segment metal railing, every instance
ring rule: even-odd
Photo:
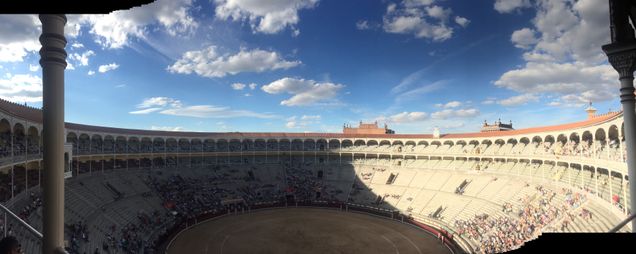
[[[625,226],[630,222],[635,219],[636,219],[636,213],[635,213],[633,214],[632,214],[628,217],[618,224],[613,228],[609,231],[607,232],[611,233],[615,233],[617,232]]]
[[[0,209],[3,213],[3,232],[1,232],[4,238],[5,237],[7,236],[7,232],[8,228],[7,223],[7,218],[8,216],[14,219],[20,225],[27,229],[27,231],[37,238],[38,241],[42,241],[43,235],[38,231],[6,207],[4,205],[0,204]],[[61,248],[57,248],[54,252],[53,254],[67,254],[69,253],[65,250]]]
[[[23,226],[31,233],[39,239],[41,240],[43,236],[42,234],[26,222],[16,215],[9,209],[3,205],[1,203],[0,206],[0,210],[4,211],[4,221],[3,219],[4,226],[4,230],[3,235],[6,236],[7,234],[7,215],[8,215],[18,222],[19,224]]]

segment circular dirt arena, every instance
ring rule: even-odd
[[[412,226],[393,221],[364,214],[334,210],[310,208],[288,208],[256,211],[248,214],[236,215],[231,215],[204,222],[180,233],[168,247],[167,252],[169,254],[256,253],[390,253],[409,254],[407,253],[446,254],[452,252],[432,235]]]

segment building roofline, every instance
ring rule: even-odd
[[[169,131],[133,129],[99,126],[90,125],[66,122],[65,127],[72,131],[101,132],[116,135],[162,136],[171,137],[210,138],[242,138],[246,137],[253,138],[322,138],[326,139],[331,138],[373,138],[396,139],[433,139],[433,134],[354,134],[332,133],[313,133],[265,132],[203,132]],[[598,115],[593,118],[582,121],[557,125],[526,128],[522,129],[503,131],[441,134],[440,139],[469,138],[483,138],[520,135],[569,130],[597,125],[617,118],[623,116],[621,111]],[[42,110],[1,99],[0,100],[0,110],[15,117],[20,118],[37,123],[42,123]]]

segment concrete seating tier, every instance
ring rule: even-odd
[[[568,203],[560,191],[565,188],[577,193],[586,193],[581,189],[596,190],[589,171],[566,168],[560,165],[531,163],[527,161],[496,161],[411,160],[402,164],[386,159],[357,159],[347,163],[320,163],[315,160],[289,159],[292,164],[274,163],[213,165],[208,167],[141,170],[118,170],[82,175],[67,180],[65,188],[65,223],[85,223],[89,230],[89,242],[81,242],[80,251],[90,253],[96,248],[100,248],[109,236],[118,239],[121,229],[128,226],[141,226],[140,215],[158,213],[164,226],[174,222],[174,217],[167,215],[170,210],[164,207],[166,201],[176,202],[176,211],[199,211],[210,206],[218,208],[221,200],[241,198],[247,203],[277,199],[287,194],[291,186],[297,198],[345,201],[388,209],[396,209],[403,213],[423,218],[433,214],[441,208],[434,219],[449,227],[459,220],[467,220],[478,214],[486,213],[495,218],[508,218],[519,219],[517,211],[544,198],[538,189],[544,188],[560,194],[554,196],[551,202],[559,207]],[[588,221],[580,216],[571,220],[571,227],[562,230],[568,232],[605,232],[624,217],[618,215],[606,204],[595,197],[588,199],[579,207],[567,211],[577,213],[584,209],[591,211],[594,218]],[[607,179],[601,174],[600,179],[609,183],[597,186],[602,198],[624,191],[621,179]],[[166,196],[158,187],[162,184],[169,188],[174,180],[183,182],[188,189],[184,194],[179,194],[178,189],[172,189],[172,196]],[[163,230],[162,226],[154,224],[140,229],[138,233],[144,240],[151,241],[151,233]],[[26,195],[22,193],[8,203],[13,210],[24,207]],[[41,228],[41,209],[29,216],[29,223]],[[26,241],[25,248],[38,249],[37,244],[30,243],[24,230],[15,232]],[[551,228],[558,230],[565,217],[556,218]],[[515,212],[507,213],[503,211],[504,204],[510,204]],[[466,181],[463,193],[455,193],[459,186]],[[504,145],[497,150],[502,152],[515,147]],[[189,197],[183,201],[175,197]]]

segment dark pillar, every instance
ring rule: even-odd
[[[620,90],[620,96],[623,109],[623,114],[625,129],[625,143],[626,147],[628,172],[630,182],[636,179],[636,121],[635,104],[636,100],[634,95],[635,89],[633,83],[634,78],[633,74],[636,67],[636,43],[612,43],[614,44],[604,45],[603,49],[607,55],[610,63],[618,72],[621,85]],[[636,212],[636,184],[630,183],[630,190],[631,212]],[[636,232],[636,220],[631,220],[632,232]],[[611,181],[611,173],[610,178]]]
[[[39,18],[42,24],[42,33],[40,40],[42,47],[40,51],[41,58],[40,63],[42,68],[43,90],[43,161],[44,173],[42,181],[43,187],[43,230],[42,253],[62,253],[64,245],[64,71],[67,65],[66,60],[67,55],[65,48],[67,42],[64,36],[64,27],[67,20],[65,15],[40,15]]]

